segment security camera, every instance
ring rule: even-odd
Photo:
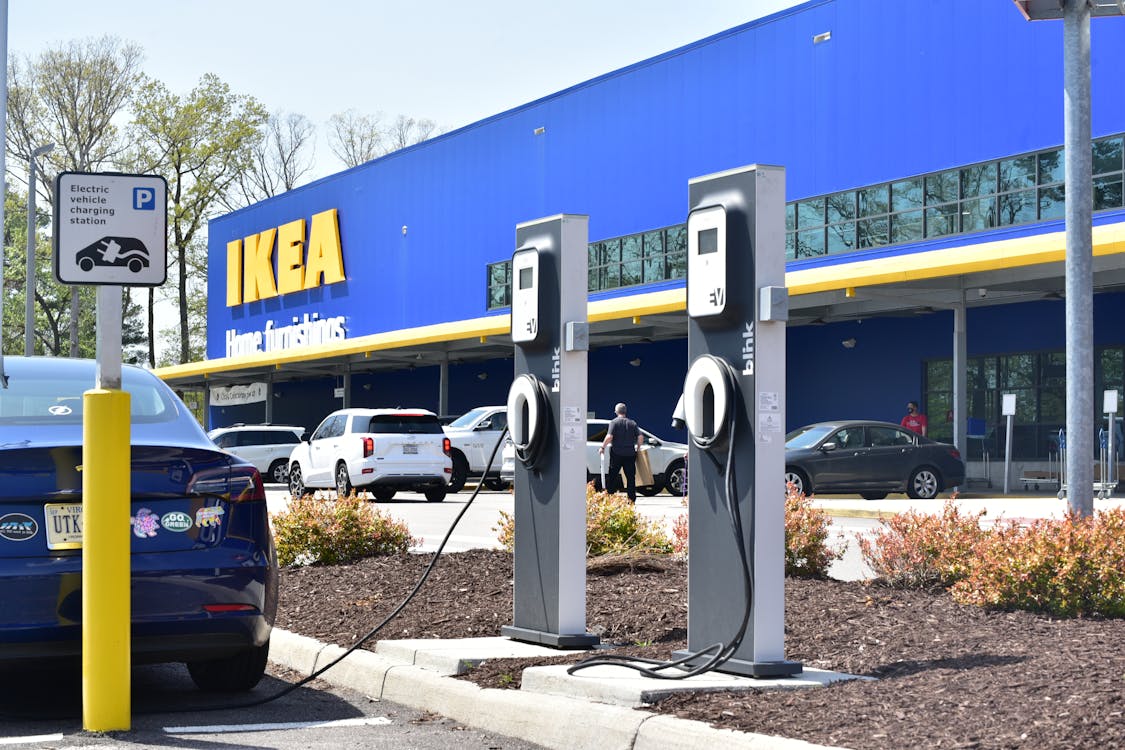
[[[676,429],[682,429],[686,428],[685,414],[684,411],[683,396],[681,393],[672,416],[672,427]]]

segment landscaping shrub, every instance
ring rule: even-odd
[[[974,515],[963,515],[951,499],[945,501],[942,514],[938,516],[915,511],[908,511],[881,520],[881,528],[871,536],[861,536],[858,541],[862,557],[881,581],[890,587],[924,589],[947,588],[965,577],[987,534],[979,524],[984,511]]]
[[[1070,514],[1062,520],[1037,520],[1023,528],[1010,524],[995,529],[988,534],[986,543],[981,545],[968,573],[952,586],[951,593],[958,602],[998,608],[1030,610],[1066,617],[1096,615],[1125,617],[1125,509],[1118,508],[1086,517]]]
[[[786,487],[785,510],[785,574],[790,576],[823,578],[827,576],[830,565],[842,557],[845,551],[841,548],[834,550],[828,545],[831,523],[828,514],[812,505],[811,500],[790,483]]]
[[[587,525],[586,532],[587,556],[591,557],[603,555],[645,552],[666,554],[672,552],[672,544],[663,531],[659,523],[647,520],[638,514],[634,506],[625,495],[597,491],[591,482],[586,488]],[[501,510],[501,520],[497,529],[499,542],[509,551],[514,550],[514,516]]]
[[[286,510],[272,517],[279,564],[285,565],[314,563],[327,564],[349,563],[368,557],[406,552],[414,541],[406,525],[353,494],[333,500],[317,500],[310,496],[292,500]]]

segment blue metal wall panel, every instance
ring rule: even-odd
[[[1009,3],[954,0],[938,3],[896,0],[817,1],[690,45],[211,222],[208,357],[224,357],[224,331],[260,330],[270,318],[282,326],[303,313],[347,316],[350,337],[486,315],[485,264],[510,257],[516,223],[560,212],[589,214],[592,240],[683,222],[688,178],[754,162],[785,165],[789,199],[844,189],[1062,143],[1062,24],[1025,22]],[[347,282],[228,309],[225,303],[226,242],[330,208],[339,210]],[[1094,135],[1125,130],[1125,99],[1117,94],[1117,77],[1125,62],[1125,24],[1112,19],[1093,21]],[[831,40],[814,45],[813,36],[831,31]]]

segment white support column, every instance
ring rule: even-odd
[[[962,301],[954,306],[953,360],[953,443],[963,455],[967,457],[967,421],[968,417],[967,398],[967,341],[966,308],[962,294]],[[930,415],[931,419],[938,415]]]

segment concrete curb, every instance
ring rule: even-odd
[[[715,729],[699,722],[657,715],[645,711],[572,698],[510,690],[483,689],[468,681],[456,679],[411,663],[397,662],[387,656],[358,649],[319,678],[334,685],[352,689],[368,696],[434,712],[473,727],[560,750],[712,750],[716,747],[733,750],[831,750],[823,746],[781,737]],[[271,662],[306,675],[344,653],[343,648],[274,628],[269,657]]]

